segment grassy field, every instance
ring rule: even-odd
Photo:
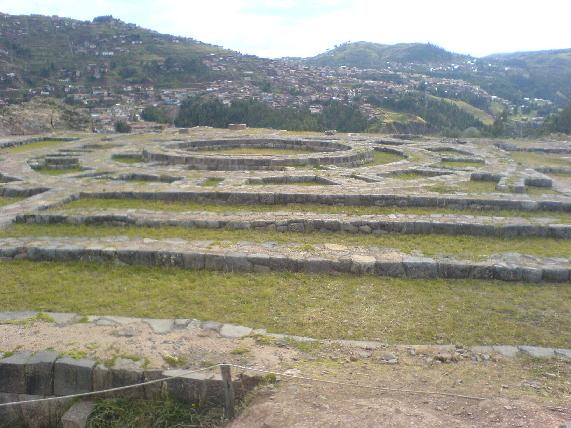
[[[22,145],[0,149],[0,153],[13,153],[11,154],[26,152],[39,149],[46,148],[53,148],[65,145],[71,143],[70,141],[52,140],[44,140]]]
[[[460,259],[479,260],[487,258],[492,254],[506,252],[518,252],[537,256],[554,257],[571,257],[571,240],[528,237],[504,238],[458,235],[459,236],[425,234],[421,235],[390,233],[380,235],[368,234],[352,234],[344,232],[316,232],[304,233],[267,231],[263,230],[189,228],[168,226],[155,228],[131,226],[95,226],[60,224],[16,224],[0,231],[0,238],[13,237],[97,237],[114,236],[143,237],[157,239],[211,240],[220,244],[224,242],[233,243],[238,241],[288,243],[292,243],[310,251],[313,245],[328,243],[333,243],[351,246],[372,246],[397,249],[406,253],[417,251],[429,256],[444,255]]]
[[[223,181],[224,181],[224,178],[212,177],[210,177],[208,178],[200,184],[203,187],[215,187]]]
[[[79,173],[85,171],[81,168],[74,168],[58,169],[44,168],[40,168],[35,170],[37,172],[45,175],[56,176],[65,175],[75,173]]]
[[[408,280],[367,276],[294,274],[288,273],[234,274],[138,266],[118,266],[106,264],[61,263],[14,261],[0,263],[1,290],[0,309],[4,311],[28,310],[76,312],[82,314],[103,314],[163,318],[193,318],[231,322],[254,327],[266,328],[270,331],[325,338],[373,339],[396,343],[528,344],[571,348],[571,289],[570,285],[504,283],[476,281]]]
[[[25,198],[17,197],[8,197],[0,196],[0,207],[10,205],[18,202],[24,199]]]
[[[541,166],[554,166],[571,167],[571,155],[550,154],[546,154],[527,152],[510,152],[511,157],[519,163],[523,165],[534,167]]]
[[[479,162],[459,161],[441,161],[439,165],[440,167],[451,168],[457,168],[476,167],[480,167],[484,166],[484,164]]]
[[[227,204],[201,203],[185,201],[171,201],[132,199],[96,199],[86,198],[71,202],[61,207],[54,208],[57,210],[108,209],[142,209],[156,211],[182,212],[189,211],[204,211],[221,213],[228,212],[274,212],[278,211],[295,212],[310,212],[324,214],[369,215],[407,214],[418,215],[444,214],[531,218],[536,217],[550,217],[565,223],[571,223],[571,213],[546,211],[487,210],[438,208],[393,207],[353,206],[339,206],[320,204]]]
[[[380,151],[374,151],[374,156],[372,161],[367,164],[368,166],[375,165],[381,165],[400,161],[406,158],[402,156],[397,154]]]

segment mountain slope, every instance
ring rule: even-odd
[[[408,43],[403,43],[392,45],[388,45],[366,42],[355,42],[353,43],[345,43],[319,55],[307,59],[308,63],[321,66],[349,66],[363,68],[377,68],[385,66],[387,62],[410,63],[417,63],[424,64],[448,62],[468,57],[461,55],[449,52],[437,46],[430,44]]]
[[[143,83],[174,87],[189,84],[193,82],[211,78],[213,73],[205,67],[201,60],[211,54],[226,55],[238,55],[233,52],[186,38],[165,35],[108,17],[95,18],[93,22],[37,15],[19,16],[0,14],[0,71],[9,77],[0,81],[0,87],[23,87],[38,86],[56,81],[95,86],[113,86],[132,83]]]

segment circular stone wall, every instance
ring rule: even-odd
[[[148,162],[155,162],[169,164],[185,164],[189,169],[210,170],[262,170],[281,169],[288,166],[309,166],[324,165],[359,166],[373,159],[373,151],[366,147],[356,147],[334,141],[320,140],[285,139],[235,139],[231,140],[205,140],[160,144],[155,148],[143,150],[143,159]],[[276,155],[254,154],[228,154],[214,153],[218,150],[234,149],[249,148],[290,150],[306,150],[308,154]],[[212,151],[213,153],[201,153],[205,151]]]

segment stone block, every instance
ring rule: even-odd
[[[519,350],[525,354],[530,356],[534,358],[551,358],[555,356],[555,350],[552,348],[548,348],[532,346],[518,346]]]
[[[505,357],[512,358],[516,357],[519,353],[519,349],[518,348],[514,346],[502,345],[496,345],[498,346],[493,346],[493,351]]]
[[[94,403],[90,401],[83,400],[74,404],[63,416],[61,420],[62,428],[86,428],[88,420],[94,410]]]
[[[23,394],[26,394],[26,368],[28,361],[31,356],[31,352],[21,352],[13,354],[12,356],[0,360],[0,392]]]
[[[54,373],[54,364],[58,357],[58,353],[45,351],[47,352],[39,352],[33,355],[28,359],[26,367],[26,393],[33,395],[45,395],[43,396],[53,395]]]
[[[54,373],[54,394],[60,396],[93,391],[92,372],[97,362],[85,359],[73,359],[69,357],[64,357],[56,361]]]
[[[429,258],[419,257],[404,257],[403,261],[406,277],[413,278],[436,278],[438,275],[438,264],[433,260]]]
[[[247,336],[252,333],[252,328],[237,325],[229,324],[224,324],[220,330],[220,334],[222,337],[235,339],[236,338],[242,338]]]

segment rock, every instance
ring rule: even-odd
[[[392,353],[383,353],[379,358],[380,362],[384,364],[397,364],[398,362],[398,357]]]
[[[219,332],[222,326],[222,323],[214,321],[204,321],[203,323],[202,321],[201,328],[204,330],[210,330],[214,331]]]
[[[91,401],[81,401],[74,404],[63,416],[61,420],[62,428],[84,428],[87,426],[87,422],[94,409],[94,403]]]
[[[439,353],[433,358],[437,361],[439,361],[443,363],[448,363],[453,361],[453,355],[449,353]]]
[[[173,328],[174,324],[174,320],[166,319],[144,319],[143,321],[149,325],[155,334],[165,334],[171,332]]]
[[[31,356],[31,352],[20,352],[14,354],[11,356],[0,360],[0,384],[1,392],[22,394],[26,394],[26,368],[28,360]]]
[[[92,372],[97,362],[85,359],[73,359],[69,357],[64,357],[56,361],[54,372],[54,394],[59,396],[87,392],[91,392],[93,387],[92,380]]]
[[[493,351],[505,357],[512,358],[516,357],[519,352],[519,349],[514,346],[500,345],[498,346],[493,346]]]
[[[61,313],[47,312],[45,314],[52,318],[57,325],[64,325],[69,324],[73,322],[77,319],[78,315],[74,313]]]
[[[242,338],[251,334],[252,330],[251,328],[237,325],[228,324],[224,324],[220,330],[220,336],[227,338]]]
[[[44,352],[39,352],[33,355],[28,359],[26,367],[26,394],[47,396],[53,395],[54,369],[54,364],[58,357],[58,354],[54,352]]]
[[[571,349],[555,349],[555,351],[554,352],[557,357],[561,357],[565,359],[571,359]]]
[[[109,318],[103,317],[98,317],[94,322],[95,325],[100,326],[114,326],[118,324],[117,322]]]
[[[518,346],[519,350],[528,355],[534,358],[551,358],[555,356],[555,350],[552,348],[547,348],[531,346]]]
[[[191,321],[190,319],[176,319],[175,318],[173,327],[176,329],[182,329],[187,328]]]
[[[136,332],[133,328],[129,327],[122,327],[115,330],[111,333],[113,336],[120,337],[132,337],[136,335]]]

